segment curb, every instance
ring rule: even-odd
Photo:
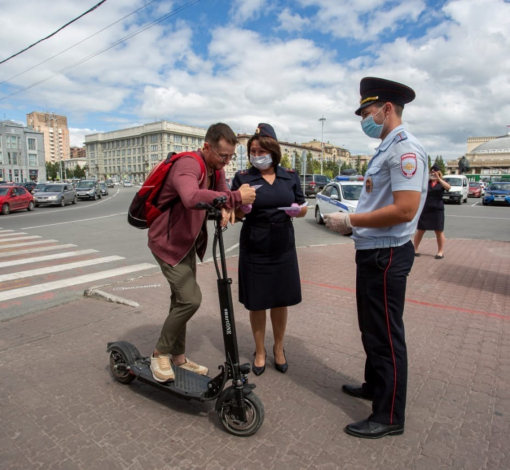
[[[138,303],[124,298],[122,297],[107,293],[96,288],[91,288],[84,291],[84,297],[95,298],[101,300],[106,300],[104,301],[130,306],[136,308],[140,306]]]

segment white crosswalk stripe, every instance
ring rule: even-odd
[[[0,243],[8,242],[13,241],[25,240],[34,239],[39,239],[43,237],[39,236],[20,236],[22,237],[17,237],[0,239]],[[2,246],[4,245],[0,245],[0,249]]]
[[[60,253],[56,254],[29,258],[12,260],[13,261],[0,262],[0,268],[23,265],[24,264],[29,264],[47,261],[85,255],[95,253],[98,251],[93,249],[89,249],[87,250],[81,250],[77,251]],[[54,248],[60,248],[59,246]]]
[[[0,238],[2,238],[14,235],[27,234],[26,232],[12,233],[15,231],[11,230],[7,230],[3,231],[0,231]],[[9,233],[4,233],[6,232],[11,232]]]
[[[66,244],[58,245],[58,240],[46,239],[39,236],[24,237],[25,233],[7,233],[4,237],[0,236],[0,257],[6,260],[0,262],[0,302],[27,297],[38,294],[61,290],[61,295],[67,295],[70,291],[66,288],[83,285],[110,278],[120,277],[133,273],[157,268],[156,264],[144,263],[115,267],[115,264],[126,258],[114,255],[98,257],[98,250],[91,249],[64,251],[77,246],[73,244]],[[42,253],[54,250],[54,253],[44,254],[40,256],[30,256],[36,253]],[[108,264],[114,265],[110,269],[100,270],[102,266],[106,268]],[[24,241],[28,240],[39,239],[35,241]],[[15,238],[14,235],[23,235]],[[15,240],[18,243],[9,243]],[[75,290],[76,296],[79,291]]]
[[[52,251],[62,249],[73,248],[77,246],[73,244],[65,244],[61,245],[54,245],[27,249],[10,251],[3,253],[0,252],[0,258],[3,258],[28,254],[38,253],[41,252]]]

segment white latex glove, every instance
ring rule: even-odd
[[[239,207],[245,214],[249,214],[252,210],[252,204],[248,204],[246,205],[240,205]]]
[[[285,213],[290,217],[297,217],[301,212],[301,208],[298,203],[294,203],[290,205],[295,209],[287,210],[285,210]]]
[[[344,235],[352,233],[352,227],[349,214],[341,212],[338,212],[324,216],[325,225],[331,230],[336,231]]]

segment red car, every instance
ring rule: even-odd
[[[482,194],[483,190],[481,184],[478,182],[470,182],[469,184],[468,197],[482,197]]]
[[[34,205],[33,196],[24,187],[16,186],[0,186],[0,206],[2,215],[6,215],[15,210],[23,210],[34,211]]]

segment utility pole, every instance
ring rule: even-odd
[[[323,169],[324,151],[324,139],[323,135],[324,127],[324,123],[326,120],[327,119],[323,117],[318,120],[322,122],[322,129],[321,148],[321,174],[323,174]]]

